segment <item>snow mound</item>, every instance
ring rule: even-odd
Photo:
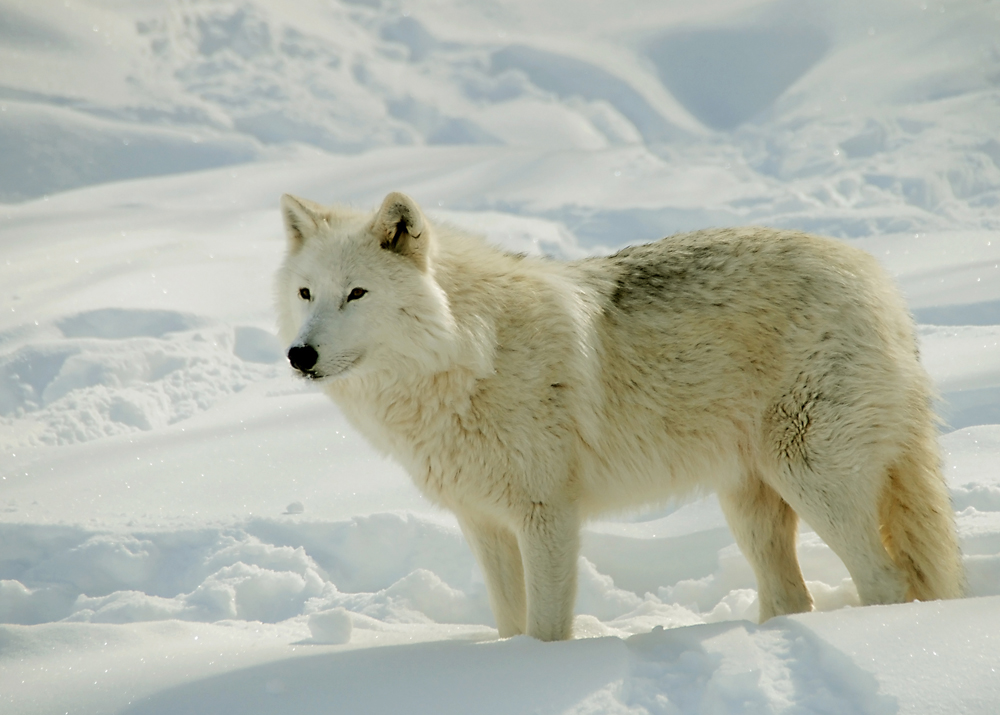
[[[187,172],[247,162],[262,157],[262,152],[256,142],[243,137],[229,136],[201,127],[178,128],[149,126],[91,115],[70,107],[48,106],[47,102],[3,101],[3,120],[0,124],[0,152],[5,158],[0,174],[0,202],[20,201],[92,184],[161,174]]]
[[[779,97],[825,55],[830,46],[830,40],[820,29],[806,25],[781,24],[772,26],[729,27],[672,31],[649,42],[646,51],[664,85],[699,121],[715,130],[731,130],[756,117],[772,106]]]
[[[63,339],[37,340],[0,354],[0,423],[13,428],[0,441],[8,449],[30,444],[62,445],[162,428],[206,411],[221,398],[240,392],[245,386],[276,374],[273,363],[282,357],[274,336],[252,326],[229,328],[198,317],[171,311],[143,311],[109,308],[71,315],[54,322]]]

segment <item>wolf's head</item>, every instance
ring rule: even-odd
[[[276,279],[279,332],[288,349],[288,358],[293,367],[306,377],[326,381],[383,370],[429,372],[445,368],[454,348],[455,326],[445,293],[434,279],[435,240],[433,230],[416,203],[403,193],[390,193],[374,216],[343,208],[327,207],[288,195],[282,196],[281,205],[287,236],[287,253]]]

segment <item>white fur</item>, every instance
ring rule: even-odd
[[[865,604],[960,596],[964,585],[953,519],[940,470],[929,380],[918,361],[912,326],[905,304],[872,257],[845,244],[795,232],[756,228],[717,230],[678,235],[608,257],[565,263],[510,255],[454,228],[431,225],[411,198],[395,193],[373,215],[282,197],[289,242],[288,255],[276,278],[280,334],[298,358],[314,349],[315,365],[305,369],[374,445],[401,462],[427,497],[454,511],[483,570],[501,636],[525,633],[544,640],[570,638],[580,523],[589,516],[708,489],[717,490],[732,531],[758,578],[761,620],[813,607],[794,553],[797,515],[801,515],[846,563]],[[348,300],[355,287],[367,292]]]

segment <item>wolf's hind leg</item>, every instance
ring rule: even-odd
[[[796,554],[797,515],[778,493],[751,472],[737,488],[719,491],[719,500],[738,545],[754,571],[758,583],[759,619],[762,623],[773,616],[810,611],[813,604],[803,578]]]
[[[458,514],[460,526],[482,570],[487,588],[490,603],[500,636],[504,638],[524,633],[526,608],[525,601],[524,570],[516,536],[511,530],[487,518]]]
[[[863,605],[900,603],[906,601],[907,583],[904,573],[892,560],[883,543],[878,519],[877,498],[883,480],[871,475],[885,471],[875,467],[853,470],[833,465],[828,461],[822,471],[803,468],[798,477],[792,477],[792,469],[786,469],[787,484],[778,486],[801,516],[844,563],[854,582]]]

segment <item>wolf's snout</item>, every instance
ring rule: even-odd
[[[317,361],[318,357],[317,351],[310,345],[294,346],[288,350],[287,356],[292,367],[302,372],[308,372],[314,367]]]

